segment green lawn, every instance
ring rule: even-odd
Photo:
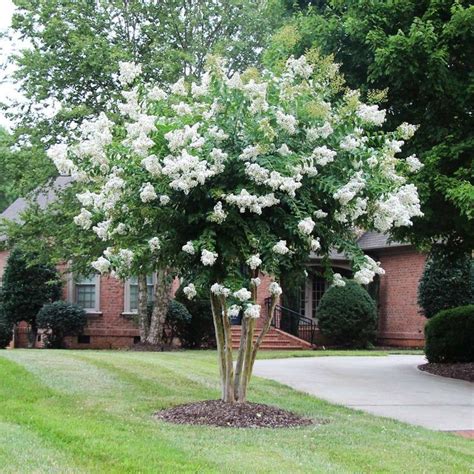
[[[141,473],[274,472],[279,473],[344,472],[430,472],[469,473],[474,461],[472,441],[449,434],[433,432],[329,404],[270,381],[254,379],[251,385],[251,399],[280,406],[308,416],[327,419],[329,424],[295,429],[261,430],[175,426],[156,421],[151,416],[154,411],[176,404],[218,397],[215,354],[211,352],[140,353],[136,352],[16,350],[0,352],[0,473],[75,473],[92,472],[103,473],[126,472]]]

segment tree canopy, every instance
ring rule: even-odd
[[[423,218],[414,219],[414,226],[395,233],[402,238],[408,236],[412,242],[422,245],[445,241],[450,247],[457,246],[469,250],[474,247],[474,189],[473,185],[474,125],[472,106],[474,99],[473,67],[474,49],[474,7],[469,1],[455,0],[408,0],[387,2],[382,0],[359,0],[348,2],[331,0],[323,2],[294,2],[290,4],[296,12],[291,20],[276,32],[265,55],[266,62],[274,67],[282,64],[288,54],[301,55],[309,48],[316,47],[326,54],[333,54],[350,86],[360,88],[365,98],[385,97],[387,112],[387,127],[393,127],[405,121],[419,125],[416,135],[404,148],[405,155],[418,154],[424,165],[416,179],[422,201]]]
[[[199,77],[202,73],[205,56],[210,53],[217,53],[228,58],[228,75],[258,63],[268,35],[280,24],[283,9],[280,0],[261,1],[239,0],[188,1],[168,0],[100,0],[94,1],[54,0],[13,0],[16,7],[12,21],[12,31],[28,45],[12,57],[17,67],[14,78],[27,100],[5,110],[15,125],[11,135],[1,137],[9,152],[2,158],[8,165],[0,164],[0,170],[7,167],[9,174],[5,189],[0,181],[0,192],[7,193],[9,184],[14,181],[15,191],[6,202],[35,188],[55,173],[44,153],[44,148],[63,139],[66,131],[71,134],[84,117],[105,110],[110,101],[117,98],[118,82],[116,73],[119,61],[131,60],[143,63],[143,74],[151,81],[158,83],[172,82],[181,76]]]

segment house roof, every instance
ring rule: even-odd
[[[365,232],[358,240],[358,244],[362,250],[372,250],[389,248],[409,246],[409,243],[405,243],[394,241],[390,241],[390,237],[388,235],[375,232]]]
[[[37,204],[41,209],[45,209],[48,205],[56,199],[56,191],[67,187],[72,182],[72,178],[69,176],[58,176],[54,181],[49,188],[42,190],[40,187],[27,198],[19,198],[16,200],[6,209],[0,214],[0,220],[3,219],[9,220],[15,222],[21,222],[21,213],[25,211],[32,202]],[[6,235],[0,235],[0,241],[6,240]]]

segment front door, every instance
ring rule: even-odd
[[[304,285],[301,291],[300,304],[300,313],[304,316],[312,319],[316,321],[317,319],[317,307],[324,293],[328,287],[326,280],[321,276],[312,276],[308,276]]]

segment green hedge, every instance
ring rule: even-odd
[[[429,362],[444,362],[448,363],[465,362],[474,362],[474,305],[468,305],[452,309],[442,311],[428,321],[425,327],[425,353]]]
[[[366,347],[374,341],[376,335],[377,315],[375,303],[366,290],[357,283],[348,279],[344,287],[333,286],[326,291],[323,296],[317,310],[319,328],[323,336],[327,337],[330,341],[336,345],[355,347]]]
[[[84,309],[77,305],[62,301],[58,301],[53,303],[44,305],[42,309],[38,312],[37,321],[38,327],[46,331],[46,338],[45,342],[47,347],[52,348],[59,348],[63,347],[64,339],[67,336],[73,336],[81,334],[87,322],[87,317]]]

